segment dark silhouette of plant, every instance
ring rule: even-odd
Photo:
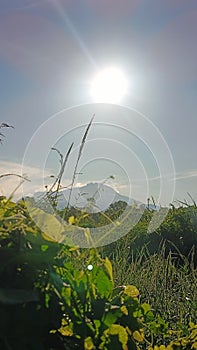
[[[69,207],[72,191],[74,184],[77,172],[77,170],[80,158],[81,158],[82,153],[86,140],[86,139],[88,135],[89,130],[92,124],[94,118],[94,114],[90,121],[86,129],[81,142],[79,150],[78,155],[75,166],[72,179],[70,192],[69,195],[68,201],[67,208]]]
[[[58,149],[56,147],[52,147],[51,150],[57,152],[59,157],[60,167],[60,168],[59,172],[57,176],[51,175],[51,178],[55,177],[54,181],[50,187],[49,188],[47,184],[45,187],[46,191],[46,195],[42,196],[38,203],[42,203],[47,199],[54,209],[57,209],[59,191],[63,188],[62,183],[62,178],[65,171],[66,165],[68,161],[69,157],[74,145],[74,142],[72,142],[65,156],[63,156],[62,152]],[[69,208],[72,192],[74,185],[75,179],[77,174],[77,170],[78,166],[87,137],[94,118],[94,114],[86,129],[81,142],[76,162],[74,169],[73,174],[70,185],[66,186],[66,189],[70,187],[70,191],[67,205],[67,209]],[[65,211],[66,213],[66,209],[65,207]]]
[[[13,126],[8,124],[4,122],[3,121],[0,125],[0,130],[4,128],[15,128]],[[5,136],[1,131],[0,133],[0,141],[1,145],[3,142],[3,138],[5,138]]]

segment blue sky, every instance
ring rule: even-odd
[[[0,0],[0,78],[1,122],[5,121],[15,126],[15,130],[7,130],[5,143],[1,146],[1,161],[0,172],[21,172],[21,164],[24,160],[24,171],[32,181],[25,185],[27,194],[39,189],[49,181],[50,174],[56,172],[58,161],[49,149],[55,145],[65,153],[70,142],[74,141],[76,148],[72,155],[64,182],[68,185],[72,172],[72,168],[83,131],[91,116],[95,113],[94,125],[89,135],[89,148],[87,143],[80,166],[84,171],[83,177],[76,179],[80,185],[90,181],[101,181],[107,177],[107,169],[115,173],[115,181],[109,184],[125,195],[129,193],[137,199],[145,200],[147,196],[154,195],[159,202],[166,203],[174,199],[182,200],[187,197],[187,191],[197,200],[197,159],[196,155],[197,141],[196,135],[197,125],[197,49],[196,45],[197,25],[197,0],[148,0],[90,0],[82,1],[60,0]],[[96,72],[108,66],[118,66],[125,72],[129,86],[128,92],[121,102],[121,106],[96,105],[92,99],[89,83]],[[15,178],[1,180],[1,193],[8,194],[17,184]],[[175,194],[171,183],[176,180]],[[71,128],[78,128],[76,132]],[[164,181],[162,186],[161,177]]]

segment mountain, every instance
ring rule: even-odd
[[[140,202],[130,198],[122,195],[117,192],[111,187],[107,185],[98,183],[90,183],[86,185],[81,187],[74,187],[71,192],[71,196],[69,200],[70,193],[70,189],[63,190],[59,191],[58,196],[58,209],[64,209],[68,204],[68,199],[69,201],[69,206],[73,206],[77,208],[84,209],[89,212],[96,212],[103,211],[109,208],[110,204],[120,201],[123,201],[131,205],[135,203],[140,206]],[[40,192],[36,192],[34,196],[35,199],[40,199],[44,193]]]

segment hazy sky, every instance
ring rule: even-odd
[[[59,165],[57,155],[49,149],[54,146],[65,153],[73,140],[75,144],[64,179],[64,185],[69,183],[81,138],[88,122],[95,112],[95,117],[80,165],[83,174],[76,179],[81,184],[92,181],[101,181],[113,174],[115,179],[109,183],[121,193],[143,200],[152,194],[160,203],[166,203],[174,199],[182,199],[187,198],[187,191],[197,200],[197,137],[197,47],[196,43],[197,31],[197,0],[86,0],[82,1],[66,0],[0,0],[0,121],[13,124],[16,130],[5,130],[6,139],[1,148],[1,158],[0,173],[13,172],[21,173],[20,166],[24,159],[24,171],[32,181],[24,186],[26,193],[43,189],[43,185],[50,182],[50,175],[56,173]],[[120,68],[126,75],[128,82],[128,90],[119,105],[95,104],[92,98],[90,84],[95,74],[104,68],[113,66]],[[18,179],[1,179],[0,193],[8,194],[16,186]],[[173,195],[175,179],[177,187]]]

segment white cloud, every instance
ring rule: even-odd
[[[24,196],[28,196],[32,195],[36,192],[45,191],[45,185],[51,186],[55,179],[51,177],[52,171],[48,169],[44,169],[44,174],[43,169],[35,166],[22,166],[22,164],[15,162],[7,161],[3,161],[0,165],[0,195],[9,196],[14,192],[13,199],[18,199]],[[64,177],[62,183],[63,188],[70,186],[71,180]],[[78,182],[74,184],[77,187],[81,187],[86,185],[86,183]],[[1,176],[5,174],[6,176]],[[11,176],[7,176],[8,174]],[[24,179],[20,177],[26,178]]]
[[[14,191],[13,198],[16,199],[23,197],[22,185],[21,187],[22,182],[25,183],[25,190],[26,194],[32,194],[36,191],[42,191],[45,189],[41,185],[41,180],[39,180],[43,178],[43,170],[37,167],[29,166],[22,167],[20,163],[8,161],[3,161],[0,165],[0,195],[10,196]],[[49,175],[47,171],[45,171],[45,176],[47,179]],[[20,176],[27,178],[29,180],[23,180]],[[2,176],[10,174],[13,174],[9,176]]]

